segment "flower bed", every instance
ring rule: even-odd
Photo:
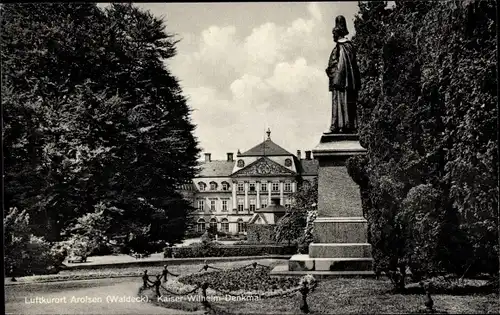
[[[275,278],[270,276],[271,267],[263,266],[258,265],[256,269],[251,266],[241,269],[236,268],[228,270],[192,274],[179,278],[178,281],[189,285],[200,286],[204,283],[208,283],[210,288],[223,291],[240,292],[261,292],[279,290],[286,290],[296,288],[299,284],[301,278],[293,277],[283,277]]]

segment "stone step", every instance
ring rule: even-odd
[[[324,257],[341,258],[370,258],[372,249],[369,243],[363,242],[365,243],[311,243],[309,247],[309,253],[311,257],[320,258]]]
[[[270,273],[271,277],[282,277],[286,276],[299,277],[306,275],[312,275],[316,278],[354,278],[358,277],[369,278],[375,278],[375,273],[372,271],[363,270],[345,271],[289,271],[287,265],[277,265]]]
[[[315,258],[308,255],[294,255],[288,262],[288,269],[291,271],[353,271],[366,270],[364,271],[372,270],[373,266],[373,259],[365,257],[348,258]]]

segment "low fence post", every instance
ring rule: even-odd
[[[211,308],[211,307],[208,301],[207,296],[207,292],[208,286],[209,286],[207,282],[204,282],[201,287],[202,291],[202,305],[204,308],[205,312],[207,312],[208,313]]]
[[[149,271],[145,270],[144,269],[144,273],[142,277],[143,283],[143,288],[146,289],[147,289],[149,280],[149,275],[146,273]]]
[[[303,283],[303,285],[300,289],[299,291],[300,291],[302,298],[302,302],[300,308],[301,311],[306,314],[309,313],[309,307],[307,303],[307,295],[309,292],[309,288],[307,287],[307,283]]]
[[[156,279],[153,284],[155,288],[155,292],[158,298],[159,297],[161,296],[160,290],[158,289],[160,289],[161,281],[161,275],[158,275],[157,274]]]
[[[166,281],[167,283],[168,268],[167,270],[168,266],[166,265],[164,265],[164,268],[162,272],[162,277],[165,283]]]

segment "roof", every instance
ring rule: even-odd
[[[209,162],[200,162],[200,174],[196,177],[226,177],[231,175],[233,170],[234,165],[235,161],[218,160],[214,160]]]
[[[178,189],[180,190],[187,191],[196,191],[195,185],[192,183],[187,183],[179,185]]]
[[[269,139],[268,139],[263,142],[245,152],[238,155],[239,156],[261,156],[266,155],[270,156],[285,155],[293,155]]]
[[[271,199],[271,204],[263,208],[255,210],[255,213],[285,213],[287,210],[287,208],[279,204],[279,203],[277,199]]]
[[[318,161],[315,159],[308,160],[304,159],[302,160],[300,160],[301,172],[300,170],[301,175],[318,175],[318,171],[319,167]]]

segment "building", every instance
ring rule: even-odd
[[[287,207],[292,203],[290,195],[294,193],[300,185],[309,185],[317,175],[318,171],[317,161],[311,158],[311,151],[306,151],[304,160],[299,150],[295,156],[272,141],[268,130],[266,140],[245,152],[236,154],[236,160],[232,153],[227,153],[227,160],[211,160],[211,153],[205,153],[205,160],[201,165],[201,171],[198,177],[194,178],[192,184],[184,188],[185,196],[191,199],[195,208],[196,231],[201,233],[211,226],[220,231],[233,234],[246,233],[247,224],[262,221],[258,210],[262,209],[273,203]]]

